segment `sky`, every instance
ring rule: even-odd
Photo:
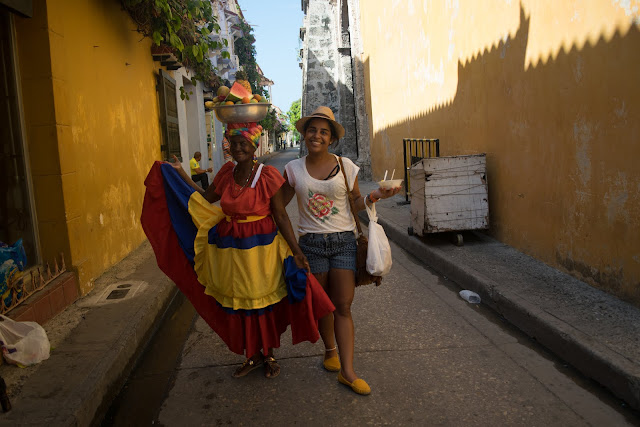
[[[270,3],[264,0],[237,0],[246,21],[253,27],[253,33],[256,39],[257,62],[266,77],[275,83],[271,88],[272,94],[272,103],[286,113],[293,102],[301,98],[302,88],[302,72],[298,63],[297,56],[301,46],[299,40],[299,30],[303,23],[303,15],[301,7],[301,0],[278,0]]]

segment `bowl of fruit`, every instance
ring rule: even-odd
[[[247,81],[240,78],[236,73],[236,80],[231,88],[222,85],[217,92],[217,96],[209,107],[215,112],[217,118],[220,122],[227,123],[257,122],[265,118],[271,105],[265,98],[257,94],[251,94],[251,87]]]
[[[216,116],[220,122],[227,123],[257,122],[263,120],[267,115],[270,103],[247,103],[245,104],[239,104],[221,105],[213,106]]]

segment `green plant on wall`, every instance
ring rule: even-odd
[[[242,20],[239,25],[242,31],[243,36],[237,39],[234,44],[235,48],[235,53],[237,54],[240,65],[247,75],[247,79],[251,85],[253,93],[267,96],[268,93],[260,83],[262,79],[262,77],[258,71],[258,68],[256,60],[256,50],[254,44],[256,40],[253,34],[253,30],[251,26],[243,20]]]
[[[208,51],[220,49],[228,44],[226,39],[221,42],[213,40],[208,36],[212,33],[219,33],[220,29],[210,1],[206,0],[121,0],[122,6],[130,15],[138,27],[138,31],[144,35],[151,38],[156,45],[165,45],[172,50],[182,64],[193,72],[192,82],[201,81],[206,85],[216,89],[222,84],[208,56]],[[222,51],[221,56],[230,58],[229,52]],[[188,94],[181,90],[181,97],[188,98]]]

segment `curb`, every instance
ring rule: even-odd
[[[87,410],[88,419],[92,419],[94,423],[102,419],[106,414],[113,401],[121,391],[138,362],[156,333],[179,293],[179,289],[167,277],[167,282],[171,284],[171,287],[160,292],[154,302],[128,335],[123,334],[123,338],[113,345],[121,349],[118,360],[114,360],[104,379],[104,384],[101,388],[99,383],[97,389],[105,391],[100,395],[96,396],[96,401],[100,400],[99,405],[93,405]]]
[[[389,239],[411,254],[423,264],[448,277],[464,289],[469,289],[481,295],[482,302],[526,334],[537,341],[553,353],[573,366],[586,376],[596,381],[635,409],[640,411],[640,372],[636,366],[625,357],[613,351],[585,334],[512,293],[501,290],[499,284],[468,266],[455,263],[441,251],[423,242],[418,238],[413,238],[398,226],[378,217],[378,223],[382,225]],[[359,217],[364,224],[368,224],[369,220],[366,212],[360,212]]]

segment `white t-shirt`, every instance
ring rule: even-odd
[[[347,190],[345,185],[343,172],[346,176],[350,191],[353,188],[359,169],[349,158],[342,157],[344,168],[338,174],[327,180],[319,180],[310,176],[306,167],[306,156],[288,163],[285,168],[289,184],[295,189],[299,212],[299,224],[298,231],[300,235],[311,233],[328,233],[350,231],[355,231],[356,225],[350,207]]]

